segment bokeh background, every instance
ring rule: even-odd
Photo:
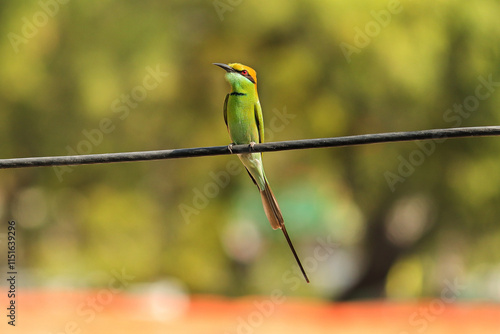
[[[239,1],[64,1],[3,1],[0,7],[0,157],[7,158],[135,151],[223,145],[230,143],[222,116],[222,103],[229,88],[222,70],[212,62],[241,62],[256,69],[268,140],[273,141],[464,126],[498,125],[500,105],[500,4],[495,1],[275,1],[271,2]],[[290,235],[312,281],[305,285],[281,233],[270,228],[262,209],[258,192],[234,156],[225,156],[57,168],[2,169],[0,180],[1,245],[5,242],[8,219],[18,222],[18,265],[22,287],[35,289],[54,288],[83,289],[105,287],[116,270],[134,277],[123,291],[156,291],[181,295],[267,296],[276,288],[291,297],[310,298],[326,302],[365,299],[408,300],[439,297],[449,282],[459,282],[456,300],[500,301],[500,140],[493,137],[382,144],[350,147],[266,153],[264,159],[267,175],[283,211]]]

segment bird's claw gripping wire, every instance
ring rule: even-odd
[[[256,142],[253,142],[253,141],[249,143],[250,151],[253,151],[254,147],[256,144]],[[231,154],[233,154],[233,150],[232,149],[234,145],[234,143],[232,143],[227,146],[227,147]]]

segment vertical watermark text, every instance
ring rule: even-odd
[[[16,283],[17,279],[16,258],[16,222],[13,220],[8,222],[7,241],[7,277],[6,281],[9,283],[7,285],[8,289],[7,294],[8,300],[7,315],[8,321],[8,325],[12,326],[16,326],[16,307],[17,309],[16,300]]]

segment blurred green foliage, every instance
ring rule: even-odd
[[[266,3],[246,1],[46,1],[4,1],[0,7],[0,158],[132,151],[222,145],[230,143],[222,117],[222,102],[229,88],[215,62],[240,62],[256,68],[269,141],[462,126],[497,125],[500,117],[500,46],[499,3],[492,0],[468,1],[275,1]],[[363,297],[376,296],[372,290],[382,283],[382,294],[394,298],[439,295],[444,280],[458,279],[467,285],[460,297],[499,299],[498,280],[500,273],[500,141],[496,138],[452,139],[426,146],[412,142],[265,154],[266,171],[285,216],[290,233],[303,260],[314,259],[318,238],[329,238],[339,245],[331,257],[310,267],[311,286],[289,284],[281,275],[297,268],[280,232],[271,230],[263,212],[257,190],[242,169],[231,173],[229,162],[237,157],[217,157],[73,167],[66,169],[41,168],[3,170],[0,180],[0,209],[3,223],[13,218],[19,225],[19,259],[30,285],[98,286],[107,284],[96,273],[124,267],[140,284],[174,276],[191,292],[236,295],[253,293],[268,294],[277,287],[287,294],[336,298],[361,281],[354,294]],[[150,71],[169,73],[153,80]],[[481,83],[489,78],[495,83],[489,89]],[[454,105],[466,104],[461,113],[453,110]],[[388,175],[399,175],[396,183],[388,182]],[[488,97],[474,99],[478,91]]]

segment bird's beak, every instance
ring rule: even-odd
[[[231,67],[225,64],[221,63],[214,63],[212,64],[220,67],[226,71],[227,72],[235,72],[235,70]]]

